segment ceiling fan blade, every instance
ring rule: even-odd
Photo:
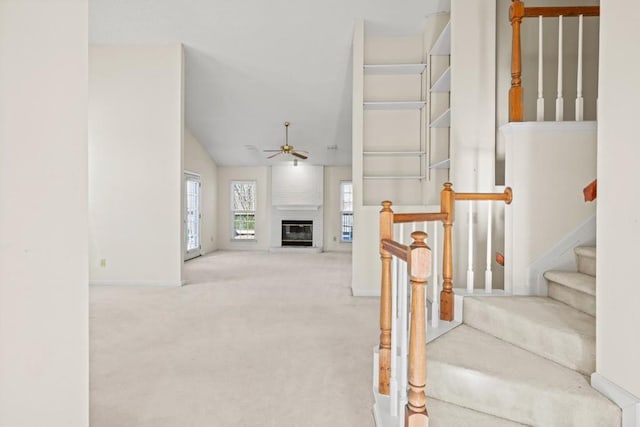
[[[269,150],[264,150],[262,151],[266,153],[269,152],[280,152],[283,150],[279,149],[273,149]]]
[[[308,158],[309,157],[297,151],[293,151],[290,153],[294,156],[304,160]]]
[[[267,157],[267,159],[270,159],[275,157],[281,154],[282,154],[279,150],[278,152],[272,155]]]

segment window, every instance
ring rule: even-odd
[[[256,185],[255,181],[233,181],[231,185],[231,199],[232,221],[232,239],[247,240],[255,239],[255,221],[256,199]]]
[[[346,242],[351,242],[353,239],[353,189],[351,181],[342,181],[341,184],[340,194],[341,200],[341,241]]]

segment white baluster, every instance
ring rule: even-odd
[[[563,99],[563,82],[562,84],[563,76],[563,16],[559,16],[558,51],[558,63],[557,86],[556,113],[556,121],[563,121],[563,110],[564,106]]]
[[[391,361],[390,384],[390,415],[394,417],[398,415],[398,389],[397,378],[398,362],[397,358],[398,340],[398,287],[399,281],[398,262],[398,258],[394,256],[392,262],[392,318],[391,341]]]
[[[492,248],[492,202],[488,202],[487,223],[487,245],[486,260],[485,283],[485,292],[490,293],[492,292],[492,252],[491,254]]]
[[[400,373],[399,377],[400,407],[403,407],[407,400],[407,389],[408,349],[408,308],[407,263],[399,263],[400,271],[400,281],[399,292],[400,304],[399,308],[400,312],[400,320],[398,330],[400,334]],[[404,242],[404,224],[400,224],[400,234],[402,238]],[[400,411],[402,414],[404,411]]]
[[[474,244],[473,239],[473,202],[469,200],[468,207],[468,259],[467,282],[467,291],[471,293],[474,289],[474,283],[473,260],[473,248]]]
[[[579,26],[578,33],[579,31],[578,46],[578,53],[577,76],[577,95],[575,109],[575,121],[583,121],[584,106],[584,102],[582,94],[583,88],[583,74],[582,70],[583,66],[583,15],[579,15]]]
[[[408,302],[408,289],[407,264],[403,262],[402,266],[401,285],[402,289],[401,298],[402,296],[401,309],[402,316],[400,330],[401,335],[401,355],[402,365],[400,375],[400,382],[399,386],[400,394],[400,406],[403,407],[407,400],[408,372],[408,336],[409,314],[407,300]]]
[[[425,292],[425,302],[424,300],[425,308],[425,331],[429,330],[428,329],[428,325],[429,321],[428,316],[429,311],[428,308],[428,296],[426,290]],[[429,244],[428,242],[428,238],[430,235],[428,232],[428,221],[427,223],[426,221],[422,223],[422,229],[426,234],[427,232],[427,244]]]
[[[538,70],[538,88],[537,111],[537,121],[544,121],[544,107],[543,84],[543,17],[539,15],[539,35]]]
[[[438,260],[438,250],[439,248],[437,232],[440,222],[433,222],[433,230],[432,234],[433,238],[432,243],[432,280],[433,292],[432,303],[431,324],[436,329],[439,325],[439,301],[440,295],[439,291],[438,268],[439,267]]]

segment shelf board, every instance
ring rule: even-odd
[[[421,74],[426,68],[426,64],[370,64],[368,65],[364,65],[364,73],[367,74]]]
[[[396,110],[417,109],[421,109],[425,106],[426,102],[424,101],[386,101],[384,102],[364,102],[364,109],[368,109],[387,110]]]
[[[451,45],[451,24],[452,23],[448,22],[440,34],[429,52],[430,55],[450,55]]]
[[[449,169],[450,167],[450,159],[447,158],[447,159],[437,162],[433,163],[429,165],[429,169]]]
[[[363,176],[363,179],[368,180],[420,180],[425,179],[425,176],[408,176],[401,175],[397,176]]]
[[[450,115],[451,111],[449,107],[448,109],[437,118],[431,122],[430,127],[433,128],[446,128],[450,127]]]
[[[437,80],[431,87],[431,92],[450,92],[451,74],[451,70],[450,65],[441,75]]]
[[[369,156],[420,156],[426,153],[423,151],[365,151],[362,155]]]

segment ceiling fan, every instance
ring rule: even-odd
[[[308,152],[301,150],[295,150],[294,147],[288,144],[288,128],[290,124],[289,122],[284,122],[285,130],[285,144],[278,149],[274,150],[264,150],[265,153],[276,153],[267,157],[269,159],[270,159],[282,154],[288,155],[289,154],[294,156],[300,159],[304,160],[308,158]]]

